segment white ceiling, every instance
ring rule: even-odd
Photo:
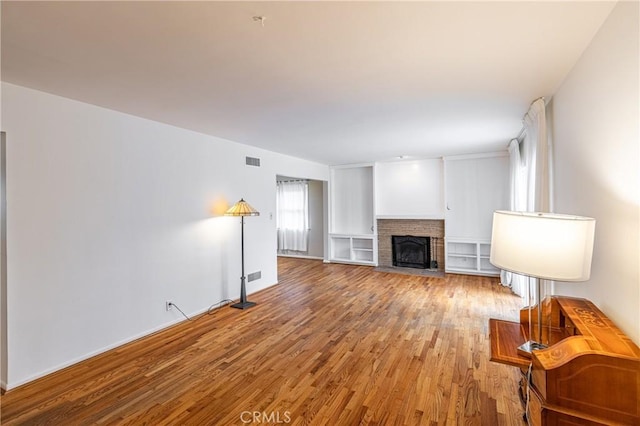
[[[554,93],[606,18],[616,2],[267,2],[2,2],[2,80],[238,142],[328,164],[345,164],[391,159],[397,156],[431,157],[505,149],[508,140],[519,133],[523,115],[534,99]],[[265,16],[263,27],[253,16]]]

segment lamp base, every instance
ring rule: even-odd
[[[539,350],[547,348],[548,346],[544,344],[533,341],[530,340],[519,346],[517,349],[518,354],[529,358],[531,357],[531,352],[534,350]]]
[[[234,304],[230,305],[231,307],[239,309],[247,309],[256,305],[256,303],[254,302],[244,301],[246,302],[241,302]]]

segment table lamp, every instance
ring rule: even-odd
[[[590,276],[595,227],[595,219],[586,217],[549,213],[500,211],[494,211],[491,245],[490,261],[493,265],[501,269],[533,278],[537,278],[538,330],[537,341],[533,340],[531,330],[531,305],[529,296],[529,340],[517,349],[521,352],[529,353],[533,350],[546,348],[542,341],[542,315],[540,279],[571,282],[588,280]]]

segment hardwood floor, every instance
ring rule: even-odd
[[[516,319],[521,300],[491,278],[457,275],[435,278],[376,272],[371,267],[329,264],[313,260],[281,258],[278,263],[280,284],[249,297],[259,305],[244,312],[226,307],[101,355],[6,393],[1,399],[1,423],[5,425],[28,424],[38,425],[123,424],[235,425],[250,424],[376,425],[409,424],[522,425],[522,410],[517,394],[517,369],[489,362],[488,317]]]

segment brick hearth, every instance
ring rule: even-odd
[[[444,248],[444,220],[416,219],[377,219],[378,243],[378,263],[379,267],[393,267],[391,237],[393,235],[409,235],[414,236],[437,237],[436,251],[438,264],[438,271],[444,271],[445,267]]]

